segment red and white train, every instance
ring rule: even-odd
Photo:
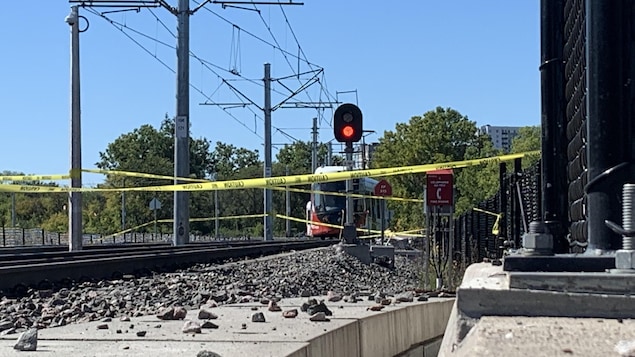
[[[346,195],[346,181],[313,183],[310,201],[306,205],[306,221],[317,222],[341,227],[346,221]],[[375,229],[379,227],[380,208],[381,206],[377,200],[369,198],[362,198],[354,197],[353,201],[355,225],[361,229]],[[325,225],[306,223],[306,235],[310,237],[335,238],[340,236],[341,229]],[[353,180],[353,194],[372,195],[378,181],[371,178],[361,178]],[[324,166],[316,169],[315,174],[320,174],[347,171],[345,166]],[[329,195],[328,192],[334,192],[342,195]],[[363,232],[357,231],[360,236]]]

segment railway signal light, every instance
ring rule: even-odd
[[[349,142],[347,143],[358,142],[362,137],[363,131],[362,112],[355,104],[346,103],[338,107],[334,113],[333,126],[335,139],[339,142]]]

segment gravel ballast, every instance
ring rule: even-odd
[[[141,277],[127,277],[121,280],[108,280],[81,283],[69,289],[30,291],[28,296],[17,299],[0,297],[0,334],[9,334],[22,332],[32,327],[41,328],[61,326],[71,323],[100,320],[109,317],[154,315],[166,307],[179,306],[196,309],[214,300],[216,304],[278,301],[285,298],[338,294],[344,297],[364,295],[396,296],[404,292],[411,291],[421,285],[421,261],[395,256],[395,270],[374,264],[367,265],[333,247],[296,252],[253,260],[238,261],[221,265],[196,265],[186,270]]]

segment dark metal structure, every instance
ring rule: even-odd
[[[515,163],[514,174],[506,174],[506,167],[502,167],[500,176],[501,190],[496,196],[478,205],[479,209],[503,214],[499,227],[504,227],[496,237],[492,232],[493,216],[471,212],[457,218],[456,226],[465,228],[456,231],[457,248],[463,242],[468,255],[477,261],[486,257],[501,258],[504,248],[520,247],[522,234],[526,233],[529,221],[542,221],[547,232],[553,236],[553,257],[512,257],[504,262],[507,270],[600,271],[613,267],[611,255],[622,246],[621,237],[607,227],[605,221],[622,222],[621,190],[624,183],[632,183],[635,176],[635,126],[633,119],[635,108],[635,2],[627,0],[541,0],[541,108],[542,150],[540,164],[520,174],[520,162]]]

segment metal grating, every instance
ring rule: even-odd
[[[570,240],[573,252],[580,252],[588,241],[584,188],[587,182],[586,133],[587,114],[586,65],[585,0],[566,0],[564,12],[565,19],[564,38],[565,84],[566,113],[567,125],[566,131],[568,144],[567,151],[568,166],[567,170],[569,187],[568,191],[570,230]]]

